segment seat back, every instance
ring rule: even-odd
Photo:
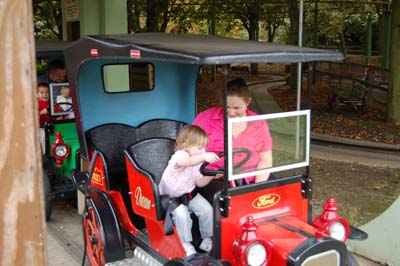
[[[153,119],[155,120],[150,120],[143,123],[137,128],[137,135],[138,141],[141,140],[150,138],[163,137],[165,138],[176,139],[177,136],[180,130],[186,123],[174,120],[162,119]]]
[[[154,182],[158,185],[161,179],[163,173],[174,151],[175,141],[174,139],[166,138],[150,138],[138,142],[128,147],[126,150],[135,163],[137,167],[138,167],[147,173],[150,174]]]
[[[104,156],[106,161],[106,165],[108,173],[108,177],[110,180],[114,178],[127,178],[125,162],[123,154],[124,149],[131,144],[136,142],[137,138],[136,132],[136,128],[128,125],[112,123],[113,124],[105,124],[94,128],[88,131],[86,134],[89,145],[96,150],[100,151]]]

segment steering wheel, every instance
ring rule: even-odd
[[[233,155],[237,153],[243,153],[247,156],[237,163],[234,164],[233,167],[234,170],[237,170],[249,160],[251,156],[251,151],[245,148],[240,148],[236,149],[233,149],[232,152]],[[200,166],[200,172],[202,175],[209,176],[214,176],[218,174],[224,174],[224,170],[223,168],[219,169],[209,169],[205,168],[211,163],[205,162]],[[217,154],[219,158],[224,157],[224,152]]]
[[[61,105],[65,105],[69,107],[65,110],[63,111],[69,112],[73,111],[73,104],[69,102],[59,102],[54,105],[57,106],[61,107]]]

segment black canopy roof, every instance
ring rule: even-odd
[[[41,58],[42,57],[56,56],[63,55],[64,50],[71,42],[67,41],[55,40],[35,40],[35,49],[37,57]]]
[[[216,36],[160,33],[136,33],[132,34],[128,34],[101,36],[86,36],[73,44],[66,49],[67,56],[69,55],[80,61],[90,56],[90,49],[94,48],[98,49],[99,56],[122,57],[130,57],[130,50],[139,50],[141,59],[153,60],[170,61],[179,63],[200,64],[218,64],[241,63],[266,63],[283,62],[287,63],[296,62],[323,61],[329,61],[342,60],[343,56],[340,52],[328,50],[316,49],[262,42],[236,39]]]

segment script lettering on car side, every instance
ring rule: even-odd
[[[142,195],[142,190],[140,186],[138,186],[135,191],[135,195],[136,205],[143,207],[144,209],[148,209],[149,210],[151,206],[151,200]]]
[[[276,194],[266,194],[261,196],[260,196],[253,200],[252,205],[253,208],[261,209],[264,208],[268,208],[273,206],[277,204],[280,200],[280,195]]]

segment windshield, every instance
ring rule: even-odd
[[[233,180],[243,178],[250,178],[256,176],[264,175],[268,177],[269,173],[292,169],[309,165],[310,115],[310,110],[299,111],[264,115],[259,115],[233,118],[228,120],[228,172],[229,180]]]

